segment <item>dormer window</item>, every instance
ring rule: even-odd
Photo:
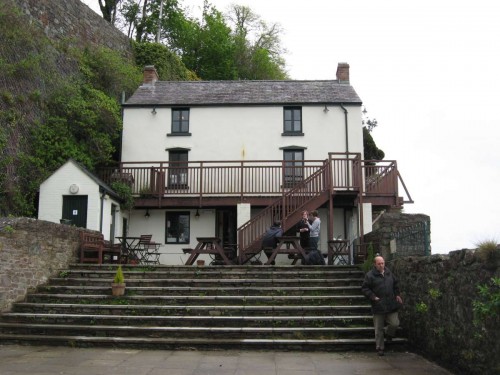
[[[303,135],[302,128],[302,107],[284,107],[284,128],[283,135]]]
[[[190,113],[189,108],[173,108],[172,111],[172,124],[171,135],[190,135],[189,130],[189,121]]]

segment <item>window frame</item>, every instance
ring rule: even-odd
[[[283,150],[283,158],[284,162],[283,177],[283,187],[287,188],[291,188],[304,180],[304,168],[305,166],[304,161],[305,153],[303,148],[288,148]],[[293,157],[287,159],[287,154],[291,155]],[[301,158],[295,158],[299,153]]]
[[[302,115],[302,106],[288,106],[283,108],[283,131],[282,135],[291,136],[304,136],[303,130]],[[290,119],[287,119],[287,114],[289,114]],[[300,118],[296,119],[297,115]],[[296,130],[297,124],[298,128]]]
[[[167,135],[172,136],[179,136],[192,135],[189,131],[190,125],[190,108],[184,107],[177,108],[171,108],[171,132]],[[183,119],[184,114],[188,119]],[[179,117],[176,119],[176,115]],[[185,130],[184,128],[185,125]]]
[[[190,220],[191,220],[189,211],[166,211],[165,216],[165,244],[189,244],[191,232],[190,227]],[[185,229],[181,232],[181,219],[180,221],[181,216],[185,217],[183,221],[187,221],[187,236],[180,236],[180,232],[181,233],[185,233]],[[171,223],[177,228],[174,228],[175,232],[174,231],[175,236],[169,236],[172,232],[172,227]]]
[[[172,189],[188,189],[188,173],[189,150],[179,149],[169,150],[169,164],[168,173],[167,188]]]

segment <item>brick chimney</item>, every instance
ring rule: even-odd
[[[156,70],[154,66],[152,65],[148,65],[144,67],[143,74],[143,84],[146,85],[154,85],[154,84],[159,78]]]
[[[336,75],[337,79],[340,83],[349,83],[350,80],[349,75],[349,64],[344,62],[338,64]]]

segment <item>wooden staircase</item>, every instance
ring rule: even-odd
[[[296,183],[278,199],[261,211],[245,224],[238,228],[239,260],[239,264],[244,264],[249,260],[257,253],[261,251],[261,243],[262,237],[266,231],[273,223],[277,218],[281,221],[284,232],[292,228],[301,218],[303,210],[312,210],[319,207],[330,199],[331,192],[330,173],[331,166],[326,159],[323,166],[306,179]]]
[[[372,318],[369,305],[359,290],[364,275],[357,267],[297,266],[256,267],[252,266],[217,266],[203,267],[181,266],[157,266],[153,267],[125,266],[124,271],[127,286],[125,297],[112,297],[110,287],[116,268],[112,265],[79,264],[61,272],[47,283],[28,295],[25,302],[17,302],[11,311],[0,315],[0,342],[5,343],[76,346],[181,349],[291,349],[328,351],[345,350],[374,350],[374,336]],[[404,348],[406,340],[400,337],[391,343],[392,348]]]

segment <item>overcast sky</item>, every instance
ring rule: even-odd
[[[361,98],[371,118],[377,118],[379,126],[372,132],[376,143],[386,154],[385,160],[397,160],[399,170],[415,203],[405,205],[404,212],[428,214],[431,218],[432,253],[443,253],[464,248],[474,248],[477,243],[486,240],[500,241],[500,204],[497,196],[500,189],[500,122],[499,118],[500,56],[499,40],[500,30],[500,2],[493,0],[466,1],[462,0],[422,0],[413,2],[390,0],[310,0],[303,2],[272,0],[211,0],[212,5],[224,12],[231,3],[248,6],[268,23],[279,23],[284,30],[282,44],[288,51],[285,57],[291,79],[334,79],[338,62],[349,62],[351,83]],[[179,0],[181,4],[198,12],[204,0]],[[98,0],[85,0],[98,14]]]

